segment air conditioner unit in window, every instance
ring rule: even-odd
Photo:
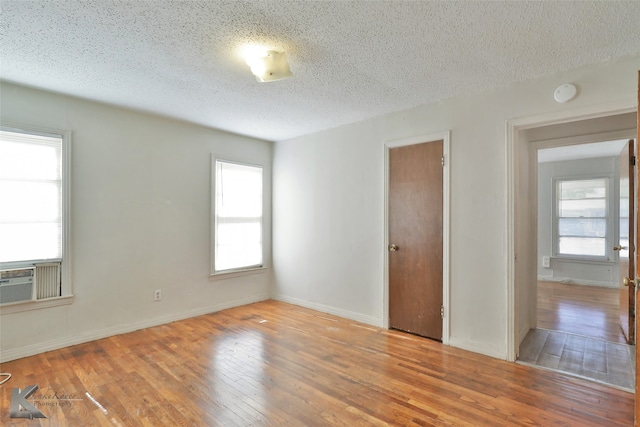
[[[0,304],[4,304],[34,300],[34,283],[35,267],[29,267],[27,268],[12,269],[4,270],[0,270]]]

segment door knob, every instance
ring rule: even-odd
[[[625,246],[614,246],[613,249],[614,251],[618,251],[625,250],[628,248]]]
[[[625,277],[623,280],[623,285],[627,287],[631,284],[633,284],[635,285],[636,283],[634,279],[630,279],[629,277]]]
[[[388,250],[391,252],[397,251],[398,250],[398,246],[394,244],[391,244],[388,246]]]

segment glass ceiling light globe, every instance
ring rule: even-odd
[[[289,65],[286,60],[286,56],[284,52],[279,52],[255,46],[248,46],[243,49],[242,55],[256,78],[260,82],[267,82],[279,80],[287,78],[293,75],[290,70]]]
[[[246,64],[250,67],[252,67],[254,63],[258,62],[262,58],[266,57],[268,53],[268,49],[264,47],[253,45],[247,45],[242,48],[240,52],[241,57],[245,60]]]

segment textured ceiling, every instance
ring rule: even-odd
[[[101,0],[13,1],[0,0],[0,79],[170,116],[241,134],[272,140],[281,140],[468,93],[476,93],[487,89],[640,52],[640,1],[452,2],[403,1],[134,1]],[[272,49],[286,50],[294,78],[270,83],[257,83],[238,53],[244,43],[261,43]]]

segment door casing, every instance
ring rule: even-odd
[[[389,159],[390,149],[398,147],[442,140],[444,161],[443,172],[443,287],[443,303],[444,309],[442,339],[442,344],[449,345],[450,332],[450,217],[450,130],[438,133],[418,135],[401,139],[386,141],[384,147],[384,177],[385,181],[384,206],[384,232],[385,240],[382,248],[384,255],[383,323],[383,328],[389,328],[389,253],[387,249],[389,242],[388,212],[389,194]]]

